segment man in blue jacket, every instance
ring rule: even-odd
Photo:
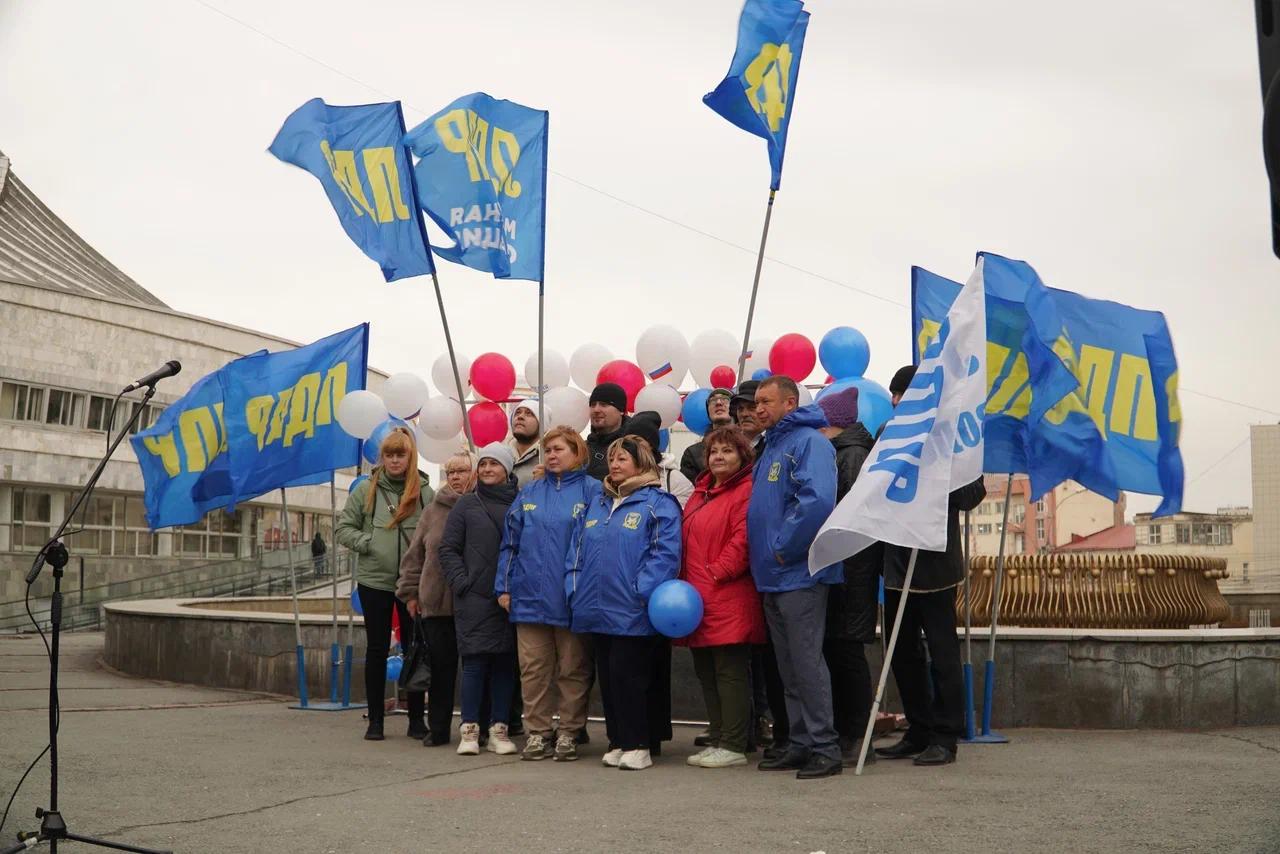
[[[843,582],[843,565],[836,563],[811,576],[806,562],[813,539],[835,507],[837,485],[834,446],[817,430],[828,422],[817,405],[800,406],[797,384],[785,376],[773,376],[761,381],[755,392],[756,417],[767,432],[764,448],[754,467],[752,493],[748,513],[749,556],[753,578],[760,592],[784,687],[791,742],[785,754],[759,763],[760,770],[796,770],[799,779],[813,779],[841,774],[842,763],[834,721],[830,677],[823,655],[828,585]]]

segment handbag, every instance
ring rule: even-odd
[[[431,681],[431,669],[428,646],[421,616],[416,616],[413,621],[413,643],[407,657],[404,661],[398,681],[398,688],[410,693],[430,691]]]

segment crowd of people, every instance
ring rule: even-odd
[[[455,683],[461,666],[459,754],[520,754],[524,760],[574,761],[585,742],[589,697],[598,684],[608,742],[601,762],[627,771],[649,768],[671,738],[671,646],[688,646],[710,724],[686,764],[709,769],[747,765],[749,754],[763,748],[759,770],[794,771],[801,780],[831,777],[857,761],[873,697],[865,646],[875,640],[881,578],[887,614],[900,602],[909,550],[884,543],[811,575],[807,555],[816,533],[858,476],[875,440],[859,421],[856,388],[830,393],[805,406],[792,379],[774,376],[711,392],[706,402],[711,428],[677,460],[662,450],[657,412],[627,413],[624,389],[605,382],[590,395],[590,429],[585,438],[570,427],[542,428],[534,399],[515,406],[510,439],[450,458],[439,491],[417,469],[413,434],[397,428],[381,444],[379,464],[350,494],[336,532],[336,540],[359,555],[355,579],[366,622],[367,740],[384,739],[384,694],[393,610],[405,644],[426,643],[432,690],[408,693],[408,735],[431,747],[451,744]],[[909,727],[898,742],[867,755],[935,767],[953,762],[964,723],[960,655],[955,629],[955,587],[963,578],[957,513],[978,506],[986,492],[979,480],[951,494],[947,551],[919,553],[892,668]],[[648,599],[659,584],[679,577],[703,598],[703,620],[689,636],[672,641],[659,633],[648,618]],[[901,368],[889,388],[896,407],[915,368]]]

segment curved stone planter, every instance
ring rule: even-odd
[[[1143,630],[1010,629],[1000,630],[994,727],[1119,728],[1211,728],[1237,726],[1280,725],[1280,629]],[[139,600],[105,605],[105,662],[123,672],[151,678],[288,695],[296,693],[293,616],[289,599]],[[328,696],[329,650],[332,634],[329,600],[302,600],[303,636],[311,697],[317,700]],[[687,651],[676,649],[673,658],[673,713],[677,719],[704,720],[705,710]],[[356,616],[353,700],[362,698],[364,646],[362,620]],[[974,631],[974,656],[985,655],[986,629]],[[879,671],[880,647],[868,646],[873,674]],[[340,621],[340,643],[347,643],[346,610]],[[983,686],[974,686],[980,703]],[[889,709],[900,708],[891,695]],[[981,681],[981,660],[974,667]]]

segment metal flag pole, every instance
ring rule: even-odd
[[[286,492],[282,486],[281,491],[284,535],[291,586],[291,594],[295,628],[297,677],[300,702],[298,708],[307,709],[308,703],[304,649],[302,637],[296,573],[293,557],[293,547]]]
[[[538,461],[540,465],[544,463],[544,452],[542,439],[548,428],[544,420],[545,407],[544,402],[545,391],[544,382],[544,282],[540,280],[538,287],[538,373],[537,382],[538,404],[538,435],[536,439],[538,451]]]
[[[995,681],[995,653],[1002,583],[1004,572],[1006,539],[1012,486],[1014,476],[1011,472],[1008,478],[1005,491],[1005,501],[992,597],[988,653],[984,667],[984,702],[981,733],[972,738],[973,743],[1002,744],[1008,742],[1008,738],[1000,734],[992,732],[991,727]]]
[[[975,736],[975,712],[973,688],[972,643],[971,633],[972,621],[970,566],[970,549],[971,515],[970,511],[964,511],[964,534],[963,557],[964,571],[963,582],[964,634],[965,660],[963,666],[963,677],[965,696],[965,734],[961,741],[972,741]]]
[[[866,757],[871,745],[875,724],[886,686],[893,653],[899,636],[900,627],[905,611],[918,553],[918,549],[912,548],[898,606],[887,649],[882,664],[882,668],[875,696],[862,742],[857,765],[855,771],[855,776],[860,776],[863,772]]]
[[[475,447],[467,414],[465,400],[465,395],[461,381],[457,361],[437,273],[433,269],[431,276],[436,296],[450,360],[455,381],[458,402],[461,409],[463,428],[469,448],[474,453]]]
[[[341,669],[344,663],[340,643],[340,627],[338,609],[338,593],[339,575],[338,544],[336,538],[337,521],[336,498],[336,471],[331,473],[330,483],[331,527],[332,550],[326,552],[323,558],[331,575],[331,630],[329,696],[328,701],[310,702],[293,706],[291,708],[314,711],[344,711],[352,708],[347,701],[340,699],[340,688],[342,681]]]
[[[344,664],[342,678],[342,704],[344,708],[363,708],[366,704],[351,704],[351,690],[352,674],[354,666],[354,607],[349,606],[347,618],[347,638],[344,650]],[[352,592],[356,592],[356,567],[357,557],[356,552],[348,550],[347,554],[349,569],[349,586]]]
[[[777,189],[770,188],[766,212],[758,254],[743,341],[737,368],[737,381],[740,383],[746,379],[743,375],[751,331],[758,290],[773,207]]]

